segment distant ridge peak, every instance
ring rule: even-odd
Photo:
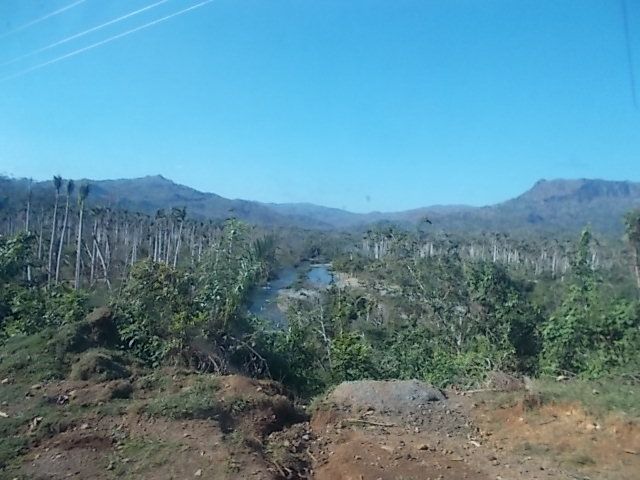
[[[638,194],[639,185],[629,181],[622,181],[582,178],[580,179],[554,179],[550,180],[542,179],[537,181],[532,187],[518,198],[531,201],[539,201],[562,200],[572,199],[580,201],[589,201],[596,198],[629,197]]]
[[[150,175],[143,177],[142,178],[154,180],[159,180],[167,182],[174,183],[173,181],[165,177],[161,174],[157,174],[155,175]]]
[[[93,184],[89,202],[96,205],[101,204],[154,215],[157,210],[175,207],[186,207],[190,217],[206,220],[223,220],[232,215],[251,224],[273,227],[297,227],[315,229],[359,229],[369,225],[395,224],[412,228],[426,217],[430,219],[436,231],[480,231],[509,232],[534,230],[552,232],[577,232],[589,223],[598,231],[619,234],[623,231],[622,217],[628,210],[640,208],[640,183],[628,181],[613,181],[598,179],[540,179],[521,195],[501,203],[479,207],[452,205],[424,207],[406,211],[357,213],[306,203],[284,204],[270,204],[244,200],[233,200],[176,183],[160,174],[136,178],[105,180],[81,180]],[[23,207],[27,190],[27,179],[0,178],[0,207],[10,203]],[[51,179],[33,184],[34,198],[41,198],[44,203],[51,202],[54,193]]]

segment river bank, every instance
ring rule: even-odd
[[[263,286],[255,289],[250,296],[249,307],[249,312],[277,328],[281,328],[286,325],[286,311],[293,300],[310,298],[315,296],[319,297],[321,291],[334,283],[334,275],[331,269],[331,264],[303,264],[297,267],[286,267],[279,271],[275,279]]]

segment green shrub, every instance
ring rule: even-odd
[[[379,372],[374,362],[373,349],[364,339],[362,335],[355,333],[342,333],[334,339],[331,345],[331,369],[332,379],[337,382],[365,379],[374,379],[379,376]]]

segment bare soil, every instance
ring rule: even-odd
[[[638,480],[640,469],[640,428],[637,423],[619,416],[595,418],[576,405],[543,403],[532,408],[524,401],[527,391],[510,392],[506,401],[493,392],[469,394],[451,391],[441,392],[419,382],[349,382],[338,387],[315,407],[311,416],[294,406],[291,396],[276,382],[259,381],[239,376],[219,377],[216,399],[228,414],[199,419],[176,419],[148,415],[143,409],[146,402],[189,386],[191,376],[173,375],[168,390],[141,390],[137,382],[121,380],[99,383],[62,381],[43,386],[40,393],[53,401],[56,409],[81,412],[47,437],[31,444],[20,465],[6,478],[53,479],[79,478],[96,479],[132,478],[137,479],[258,479],[376,480],[417,479],[432,480],[479,479],[503,480],[562,479],[603,479]],[[130,399],[117,398],[131,387]],[[18,408],[7,409],[14,415]]]

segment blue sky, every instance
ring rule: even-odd
[[[346,0],[217,0],[192,11],[24,75],[20,72],[202,1],[169,0],[142,13],[46,51],[0,67],[0,173],[44,179],[59,173],[66,177],[118,178],[160,173],[180,183],[229,197],[279,202],[305,201],[357,211],[398,210],[433,204],[489,204],[516,196],[540,178],[591,177],[640,181],[640,112],[633,104],[620,2],[616,0]],[[27,28],[13,30],[75,1],[71,0],[1,0],[0,5],[0,64],[159,0],[88,0]],[[640,0],[627,0],[635,76],[640,78]]]

